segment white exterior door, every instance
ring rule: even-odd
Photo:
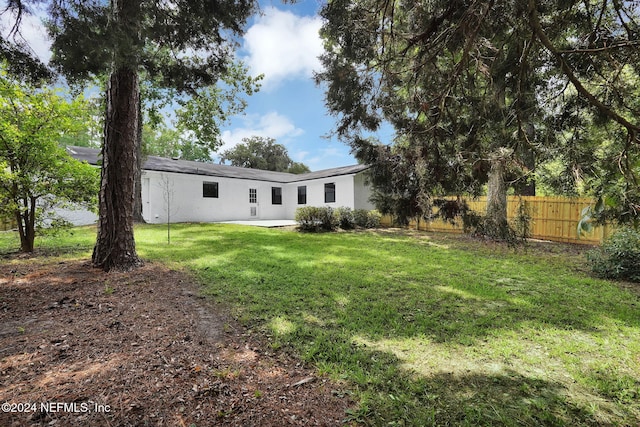
[[[256,188],[249,188],[249,215],[250,219],[259,219],[259,205],[258,192]]]

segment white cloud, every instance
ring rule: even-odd
[[[26,43],[35,55],[47,64],[51,57],[51,43],[46,30],[42,22],[43,17],[47,15],[43,7],[33,7],[33,14],[23,14],[19,31],[20,36],[15,36],[16,42],[22,43]],[[7,37],[13,26],[15,21],[15,14],[7,12],[0,15],[0,31],[3,37]]]
[[[244,121],[243,126],[228,130],[222,131],[223,146],[217,151],[220,153],[233,147],[242,142],[242,138],[247,138],[253,136],[257,136],[274,138],[277,143],[285,145],[293,138],[301,135],[305,132],[293,124],[289,118],[276,112],[270,112],[262,116],[254,115],[243,117]]]
[[[301,17],[289,12],[282,11],[270,6],[254,25],[250,27],[245,36],[245,48],[250,55],[245,59],[254,75],[262,74],[266,75],[263,82],[264,87],[268,88],[287,78],[297,77],[310,78],[313,71],[321,70],[321,64],[318,57],[323,51],[322,42],[319,35],[322,20],[318,17]]]
[[[292,160],[300,162],[304,162],[306,158],[308,158],[310,152],[305,150],[301,150],[299,151],[294,152],[296,153],[291,154]]]
[[[354,164],[354,161],[352,157],[349,153],[346,146],[330,144],[328,147],[319,149],[312,153],[306,152],[302,152],[303,156],[299,161],[301,161],[309,166],[313,170],[317,170],[335,167],[342,165]]]

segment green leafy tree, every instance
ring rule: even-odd
[[[352,147],[357,157],[373,162],[372,174],[383,177],[388,156],[400,156],[407,174],[405,182],[418,185],[395,193],[418,194],[419,204],[409,201],[422,214],[429,215],[434,198],[442,194],[477,194],[486,183],[489,189],[488,217],[498,232],[506,223],[505,192],[510,186],[520,191],[527,187],[537,165],[546,161],[558,146],[557,136],[566,131],[570,123],[556,118],[573,108],[601,119],[627,133],[625,147],[605,147],[611,156],[638,150],[637,108],[632,100],[633,88],[620,76],[635,73],[638,53],[637,9],[633,2],[611,1],[468,1],[337,0],[325,4],[321,13],[325,20],[321,33],[325,41],[324,71],[317,75],[318,82],[327,82],[326,105],[338,119],[336,133]],[[391,123],[398,134],[392,150],[372,150],[364,134],[378,129],[383,121]],[[633,182],[633,165],[629,164],[619,171],[624,182]],[[580,102],[566,103],[566,95],[574,96]],[[378,162],[373,154],[383,155]]]
[[[241,64],[235,63],[230,66],[217,85],[208,86],[197,90],[191,96],[180,98],[175,90],[160,89],[152,80],[145,80],[145,93],[149,106],[145,108],[146,118],[143,129],[143,154],[210,162],[212,155],[223,142],[220,138],[222,126],[229,123],[231,117],[242,113],[246,108],[247,102],[243,95],[249,96],[259,90],[262,76],[252,77],[248,75],[248,70]],[[162,114],[161,110],[172,103],[176,103],[175,116],[171,127],[166,126],[169,119]]]
[[[38,88],[8,76],[3,66],[0,72],[0,215],[12,215],[18,224],[22,252],[33,252],[37,227],[46,219],[52,220],[55,216],[54,207],[61,207],[68,203],[77,204],[93,207],[98,191],[98,174],[96,169],[73,159],[59,144],[60,139],[67,134],[76,132],[84,126],[83,118],[86,113],[86,105],[81,98],[70,102],[62,95],[48,89]]]
[[[565,122],[564,131],[559,136],[557,145],[550,150],[552,160],[542,165],[538,172],[539,180],[551,193],[564,195],[592,197],[596,199],[596,203],[584,211],[584,219],[579,223],[580,227],[600,223],[615,223],[628,225],[637,228],[640,224],[640,151],[634,144],[630,144],[628,132],[612,120],[603,119],[595,112],[569,108],[555,120]],[[565,102],[570,105],[582,102],[576,94],[565,95]],[[628,98],[627,103],[640,102],[640,92],[637,88],[634,95]]]
[[[308,166],[301,162],[292,162],[290,167],[289,167],[287,171],[288,173],[297,174],[301,174],[310,172],[310,170]]]
[[[546,11],[540,7],[534,8],[534,2],[529,0],[530,22],[534,35],[550,54],[559,78],[556,83],[563,85],[562,98],[553,97],[549,108],[561,111],[555,119],[564,130],[562,141],[555,148],[555,158],[561,160],[563,166],[555,178],[567,188],[595,197],[598,201],[586,215],[599,223],[610,222],[640,227],[640,132],[639,47],[640,12],[636,1],[616,1],[576,2],[568,13],[554,15],[555,21],[549,24]],[[565,38],[558,38],[558,32]]]
[[[366,163],[373,165],[369,172],[369,178],[373,186],[373,193],[371,199],[381,213],[391,215],[400,225],[407,225],[412,218],[418,220],[427,216],[429,207],[424,205],[429,202],[423,199],[424,173],[419,173],[423,170],[414,163],[421,160],[415,158],[415,151],[408,149],[407,144],[400,143],[390,146],[380,144],[377,140],[371,138],[361,141],[356,155]]]
[[[50,32],[53,43],[53,64],[70,78],[82,79],[103,74],[109,74],[106,92],[104,138],[102,150],[102,169],[99,202],[99,230],[92,258],[93,265],[106,270],[132,268],[140,264],[135,248],[133,229],[136,171],[140,169],[142,114],[139,77],[142,72],[154,77],[154,84],[175,90],[179,94],[194,95],[202,88],[213,85],[234,66],[233,51],[235,44],[234,38],[242,33],[242,27],[257,5],[254,0],[225,0],[214,2],[203,0],[180,0],[172,2],[162,2],[142,0],[112,0],[108,2],[96,0],[55,0],[50,3]]]
[[[232,166],[236,166],[256,169],[294,173],[305,173],[310,171],[308,167],[302,163],[295,162],[290,158],[286,149],[282,144],[277,144],[273,138],[256,136],[242,139],[243,143],[237,145],[233,148],[225,151],[221,154],[221,162],[229,162]]]
[[[208,162],[212,162],[210,151],[207,147],[186,139],[177,129],[167,127],[163,124],[154,127],[150,125],[146,124],[143,130],[143,152],[144,156],[151,155],[169,158],[177,158],[185,160]]]
[[[76,146],[83,147],[100,148],[102,140],[104,127],[104,100],[99,94],[89,94],[85,96],[86,114],[82,117],[85,121],[85,125],[77,131],[66,133],[62,137],[60,141],[60,146]],[[80,87],[71,89],[71,95],[79,96],[83,91],[85,84]]]
[[[447,194],[478,194],[488,182],[490,190],[487,217],[495,225],[484,228],[500,239],[506,226],[506,181],[524,183],[531,165],[528,159],[536,141],[529,137],[530,118],[535,110],[535,80],[529,64],[518,63],[527,31],[526,23],[509,20],[514,12],[494,2],[420,2],[409,8],[401,1],[363,0],[350,7],[332,2],[321,11],[327,20],[323,30],[327,51],[323,58],[326,70],[317,77],[329,82],[326,99],[331,112],[339,116],[338,133],[351,144],[356,155],[372,163],[374,182],[380,181],[378,201],[384,201],[385,192],[400,222],[407,222],[407,215],[430,218],[435,198]],[[369,141],[359,136],[364,131],[376,130],[384,119],[395,127],[398,135],[392,150],[371,150]],[[405,187],[391,188],[390,183]],[[388,180],[390,171],[396,178]],[[387,211],[391,206],[378,206]],[[349,21],[360,22],[351,27]]]
[[[218,85],[214,86],[208,86],[194,92],[192,96],[185,100],[177,100],[179,107],[176,111],[176,129],[188,135],[189,139],[195,143],[209,150],[209,155],[214,152],[224,143],[221,139],[221,127],[229,122],[230,117],[240,114],[246,109],[247,101],[242,95],[249,96],[260,89],[261,75],[255,78],[248,75],[248,71],[243,64],[233,63],[228,66]]]

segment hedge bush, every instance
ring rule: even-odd
[[[375,210],[368,211],[364,211],[367,212],[367,219],[364,228],[377,228],[381,225],[380,224],[382,218],[382,214],[379,211]]]
[[[341,229],[345,230],[349,230],[355,228],[354,213],[349,207],[340,207],[335,210],[337,217],[338,225]]]
[[[369,222],[369,211],[362,209],[356,209],[353,214],[354,221],[354,225],[361,228],[367,228],[367,226]]]
[[[337,227],[338,224],[337,217],[331,207],[322,207],[304,206],[306,207],[301,207],[296,210],[295,219],[298,224],[299,229],[303,231],[334,231]]]
[[[629,228],[624,228],[619,230],[603,242],[601,247],[587,253],[587,258],[591,264],[592,271],[596,274],[601,277],[618,280],[627,280],[640,283],[640,231]]]
[[[337,217],[334,211],[331,207],[323,207],[318,209],[318,215],[320,227],[321,231],[335,231],[338,226],[338,222]]]
[[[362,209],[353,210],[348,207],[340,207],[334,210],[330,207],[318,207],[307,206],[296,209],[295,219],[298,224],[298,228],[302,231],[335,231],[338,227],[344,230],[348,230],[356,228],[374,228],[379,227],[382,216],[378,211],[369,211]]]

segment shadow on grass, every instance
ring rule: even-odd
[[[301,355],[302,359],[315,365],[321,373],[349,381],[360,399],[359,407],[349,413],[349,419],[367,425],[440,426],[577,426],[638,425],[640,409],[636,401],[640,385],[638,381],[611,371],[598,374],[599,383],[590,388],[581,387],[554,380],[551,372],[544,372],[545,366],[539,366],[539,373],[526,373],[506,359],[501,362],[487,359],[468,364],[460,360],[442,360],[428,369],[417,371],[395,354],[405,352],[403,348],[380,350],[377,343],[366,344],[354,339],[348,331],[332,329],[307,319],[299,322],[289,322],[286,333],[272,335],[270,341],[275,348],[287,348]]]
[[[426,244],[411,237],[365,233],[305,234],[223,225],[193,225],[174,227],[171,247],[147,239],[160,233],[149,227],[141,229],[140,252],[146,257],[179,263],[196,271],[209,295],[230,303],[239,319],[269,335],[272,346],[290,348],[324,372],[353,383],[360,399],[360,408],[349,416],[370,425],[637,425],[640,407],[617,397],[637,393],[637,378],[614,372],[596,385],[572,385],[574,374],[538,347],[554,344],[521,334],[554,331],[543,339],[561,341],[575,333],[585,340],[617,339],[607,328],[611,322],[618,328],[640,328],[639,298],[606,282],[584,277],[556,264],[553,268],[536,259],[534,250],[524,254],[455,249],[446,245]],[[486,351],[482,346],[491,341],[504,340],[504,347]],[[512,364],[520,363],[517,357],[534,359],[526,369]],[[414,358],[437,353],[428,363]],[[522,345],[531,345],[533,349],[513,347],[512,339]],[[462,363],[454,367],[449,357],[458,357]],[[577,354],[591,343],[575,343],[579,348]],[[548,367],[544,364],[552,360],[561,367]],[[615,355],[593,354],[596,359]],[[608,382],[619,388],[607,391]]]
[[[525,376],[510,370],[498,373],[487,373],[469,372],[456,374],[443,372],[424,377],[411,376],[401,370],[397,370],[398,361],[389,360],[388,354],[379,352],[366,352],[366,357],[386,359],[388,373],[394,375],[385,377],[386,381],[381,382],[373,387],[369,384],[356,384],[365,390],[360,407],[349,414],[351,419],[365,425],[444,426],[594,426],[613,425],[621,418],[614,408],[600,408],[597,416],[584,405],[577,405],[563,384]]]

